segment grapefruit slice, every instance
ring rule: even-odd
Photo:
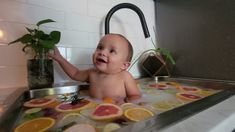
[[[157,83],[153,84],[149,84],[148,86],[151,88],[156,88],[160,90],[164,90],[168,88],[166,84],[164,83]]]
[[[78,124],[74,125],[66,129],[64,132],[96,132],[95,128],[91,125],[87,124]]]
[[[56,98],[35,98],[37,99],[32,99],[28,101],[23,104],[25,107],[43,107],[49,104],[54,102],[55,100],[56,102]]]
[[[183,86],[182,85],[179,89],[184,92],[186,92],[195,93],[200,92],[201,89],[200,89],[196,87]]]
[[[101,103],[103,104],[99,104],[92,113],[91,116],[92,119],[100,121],[104,121],[113,120],[122,116],[123,112],[123,111],[119,106],[109,103]]]
[[[189,101],[195,101],[201,99],[202,97],[198,95],[192,93],[188,93],[180,92],[182,93],[177,93],[176,96],[177,97],[184,100]]]
[[[53,118],[41,117],[43,118],[38,118],[28,121],[24,122],[24,123],[19,125],[19,126],[15,128],[14,132],[41,132],[46,131],[52,127],[55,123],[55,120]]]
[[[78,103],[77,104],[65,103],[59,104],[58,107],[57,105],[55,109],[60,112],[77,112],[84,109],[89,108],[92,103],[90,102],[92,101],[87,100],[83,99],[85,100],[82,100]]]
[[[153,113],[149,110],[145,108],[139,107],[135,107],[137,108],[130,108],[126,110],[125,109],[124,115],[126,118],[132,121],[137,121],[135,122],[149,118],[155,115],[153,114],[155,113]]]

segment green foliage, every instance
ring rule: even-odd
[[[26,27],[26,29],[28,32],[28,33],[17,39],[9,43],[9,45],[15,43],[20,42],[25,45],[24,46],[22,49],[23,52],[25,52],[26,48],[32,48],[35,52],[35,57],[38,57],[42,55],[40,54],[47,53],[52,49],[54,49],[55,45],[60,41],[61,33],[58,31],[52,31],[48,34],[47,35],[44,31],[40,30],[40,25],[48,23],[55,22],[55,21],[50,19],[46,19],[40,21],[36,24],[37,28],[33,29]]]

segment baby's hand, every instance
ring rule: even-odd
[[[130,103],[134,102],[140,98],[140,96],[138,95],[135,95],[125,98],[125,102],[132,102]]]
[[[59,51],[57,47],[55,47],[54,52],[55,53],[49,53],[48,56],[53,59],[57,61],[61,59],[62,58],[63,58]]]

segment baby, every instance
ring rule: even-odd
[[[98,99],[111,98],[118,103],[125,101],[129,101],[140,98],[141,94],[133,77],[127,70],[130,65],[130,62],[132,58],[133,53],[133,49],[129,41],[123,36],[119,34],[108,34],[103,37],[99,42],[97,47],[93,55],[93,60],[94,68],[87,69],[85,70],[81,70],[70,64],[67,60],[62,57],[57,48],[55,49],[55,53],[48,55],[58,62],[63,69],[67,74],[70,77],[74,80],[86,82],[90,84],[89,92],[90,96]]]

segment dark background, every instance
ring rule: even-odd
[[[176,66],[173,72],[173,75],[178,76],[213,79],[226,80],[235,80],[235,0],[155,0],[156,16],[156,27],[159,44],[159,46],[168,49],[172,54],[176,60]]]

